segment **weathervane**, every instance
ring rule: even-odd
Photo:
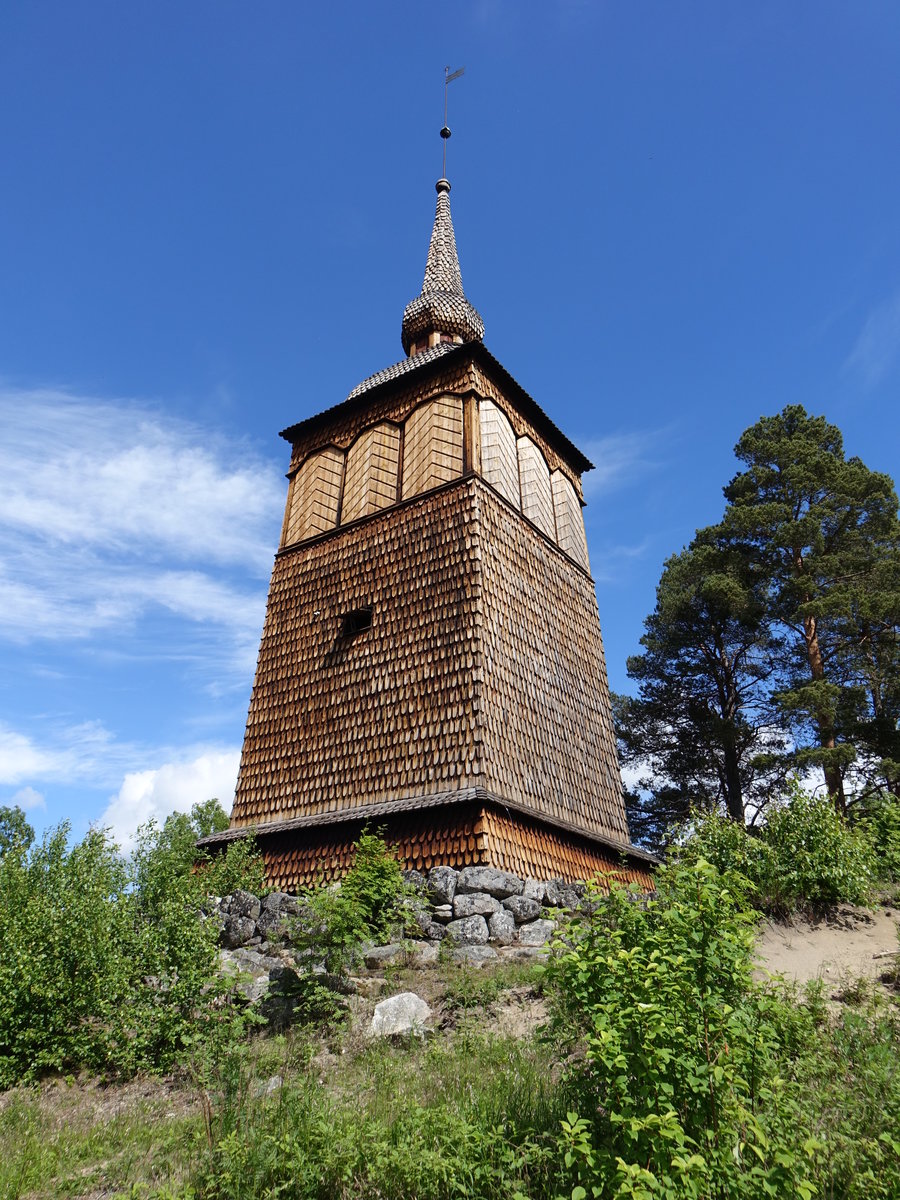
[[[444,96],[444,124],[440,131],[440,135],[443,140],[443,156],[442,177],[446,179],[446,156],[447,140],[451,135],[451,131],[447,123],[448,116],[447,101],[447,91],[449,83],[460,77],[464,74],[465,68],[461,68],[450,74],[450,67],[445,65]]]

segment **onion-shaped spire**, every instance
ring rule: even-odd
[[[479,314],[467,300],[464,294],[449,201],[450,183],[444,177],[436,183],[437,197],[436,214],[429,247],[422,292],[405,308],[402,325],[402,342],[405,352],[410,355],[442,340],[461,342],[481,341],[484,335],[484,324]]]

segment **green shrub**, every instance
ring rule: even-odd
[[[404,922],[403,898],[408,894],[397,857],[386,844],[381,833],[373,834],[364,828],[356,845],[353,866],[341,882],[341,894],[357,911],[369,937],[376,942],[385,940],[403,928]]]
[[[351,969],[359,962],[363,943],[367,941],[382,942],[404,933],[409,914],[403,903],[410,891],[404,883],[399,862],[381,837],[364,829],[356,846],[353,866],[338,885],[322,886],[310,892],[304,901],[302,915],[295,924],[291,937],[302,964],[323,960],[327,971],[337,974]]]
[[[133,971],[128,955],[132,939],[127,870],[104,833],[92,830],[80,844],[68,849],[69,826],[62,825],[30,847],[21,842],[8,848],[0,860],[0,1088],[54,1070],[68,1070],[83,1064],[101,1070],[115,1053],[118,1027]]]
[[[868,837],[839,816],[828,799],[810,796],[795,786],[785,800],[773,803],[766,809],[764,821],[752,833],[720,814],[695,814],[673,855],[686,865],[705,859],[730,878],[733,887],[744,887],[747,898],[757,907],[766,911],[786,913],[799,908],[826,909],[841,903],[863,904],[868,901],[874,881],[873,857]]]
[[[840,903],[866,904],[874,881],[871,863],[871,853],[866,841],[836,811],[828,797],[812,797],[795,786],[786,801],[767,808],[760,836],[772,853],[770,875],[766,881],[769,903],[775,907],[788,910],[805,905],[815,908],[828,908]]]
[[[39,844],[21,836],[10,840],[0,858],[0,1088],[53,1071],[69,1072],[85,1067],[100,1072],[130,1074],[140,1070],[166,1069],[186,1056],[200,1042],[219,1037],[221,1028],[237,1029],[244,1019],[231,1012],[217,974],[217,926],[204,917],[205,877],[193,870],[195,831],[187,818],[172,817],[160,829],[151,823],[139,831],[135,854],[125,860],[104,831],[93,830],[71,847],[67,824],[47,833]]]
[[[655,900],[614,887],[607,898],[595,895],[596,912],[573,920],[547,969],[564,1026],[585,1039],[586,1063],[578,1071],[582,1102],[563,1125],[561,1139],[573,1197],[709,1197],[814,1195],[810,1179],[816,1147],[785,1116],[788,1098],[778,1073],[779,1015],[771,1000],[752,982],[753,919],[716,868],[701,860],[661,871]]]
[[[337,975],[354,969],[360,961],[362,945],[367,936],[368,927],[357,905],[340,890],[330,887],[320,887],[309,894],[304,900],[301,916],[292,924],[291,940],[300,965],[312,966],[317,962],[322,962],[329,973]]]
[[[738,823],[718,812],[693,814],[693,817],[673,851],[673,858],[687,865],[702,860],[710,863],[756,907],[764,907],[768,900],[768,883],[776,869],[771,849],[761,837],[748,831]]]
[[[854,813],[855,823],[870,847],[874,874],[880,883],[900,883],[900,800],[888,793],[878,793],[865,799]]]

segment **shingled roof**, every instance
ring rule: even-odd
[[[406,306],[402,322],[402,344],[407,355],[418,338],[433,332],[459,337],[465,342],[482,341],[484,334],[484,322],[464,294],[449,201],[450,182],[441,178],[436,185],[438,195],[435,219],[428,251],[422,292]]]
[[[449,201],[450,184],[445,178],[436,183],[438,195],[436,213],[427,258],[422,291],[406,308],[403,319],[403,347],[408,352],[417,338],[432,332],[443,333],[463,340],[439,342],[377,372],[360,382],[343,402],[281,430],[281,436],[291,443],[370,403],[378,393],[386,392],[395,384],[421,372],[424,381],[432,371],[440,371],[438,363],[453,355],[471,357],[490,373],[511,395],[521,412],[580,474],[593,469],[593,465],[483,344],[484,322],[464,294]]]
[[[480,341],[466,344],[443,343],[394,364],[368,377],[355,387],[343,402],[282,430],[280,436],[292,443],[314,432],[317,428],[329,426],[334,420],[370,404],[378,393],[389,391],[400,380],[407,381],[411,375],[421,373],[424,380],[432,372],[441,370],[440,364],[452,356],[467,357],[475,360],[502,385],[516,403],[520,411],[580,474],[592,470],[594,465],[583,453],[558,427],[532,397]]]

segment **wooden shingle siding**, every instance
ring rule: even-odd
[[[449,810],[429,810],[423,813],[401,814],[378,825],[404,866],[424,871],[436,865],[459,867],[487,864],[483,849],[482,814],[480,806],[458,805]],[[291,892],[342,877],[354,863],[354,845],[363,829],[363,822],[354,822],[332,827],[312,828],[299,834],[264,837],[259,843],[266,866],[267,879],[271,886]]]
[[[341,524],[363,517],[398,502],[400,431],[396,426],[384,423],[364,431],[351,446],[348,452],[341,515]]]
[[[449,790],[478,782],[481,759],[479,717],[473,699],[481,671],[476,619],[479,577],[471,479],[369,517],[367,521],[282,553],[275,563],[244,744],[232,826],[352,808],[366,802]],[[351,638],[341,634],[346,614],[364,607],[372,609],[371,627]]]
[[[589,834],[628,842],[593,583],[559,548],[548,543],[476,475],[371,516],[366,522],[285,552],[276,560],[231,825],[236,826],[320,814],[478,785],[547,819],[567,822]],[[341,634],[345,614],[364,607],[373,609],[371,627],[351,638]]]
[[[522,513],[530,520],[547,536],[555,540],[556,534],[549,467],[540,450],[530,438],[521,437],[517,444]]]
[[[481,473],[485,480],[497,489],[516,508],[520,507],[519,471],[515,433],[505,413],[491,401],[484,400],[480,403],[481,447]]]
[[[290,486],[283,542],[286,546],[334,528],[337,523],[345,455],[342,451],[328,447],[306,459],[294,476]]]
[[[484,771],[483,786],[494,794],[524,803],[537,814],[568,821],[581,828],[618,841],[628,842],[595,592],[591,579],[575,568],[566,556],[524,527],[520,517],[479,481],[477,492],[481,575],[479,618],[484,663],[483,716]]]
[[[612,880],[652,888],[651,866],[635,858],[628,859],[593,841],[525,817],[495,804],[458,804],[446,809],[398,813],[372,824],[380,830],[404,867],[425,871],[440,864],[459,868],[475,865],[490,865],[522,877],[538,879],[597,880],[602,886]],[[292,833],[263,835],[259,841],[270,886],[291,892],[340,878],[353,866],[355,845],[363,828],[363,821],[350,821],[330,826],[315,827]]]
[[[556,523],[558,545],[583,568],[589,570],[588,550],[582,508],[572,483],[561,471],[554,471],[551,477],[553,499]]]
[[[404,499],[445,483],[461,475],[463,468],[463,441],[462,402],[458,397],[442,396],[421,405],[412,412],[405,423],[402,489]]]
[[[622,856],[591,841],[493,806],[487,806],[482,815],[482,824],[485,834],[485,851],[491,865],[519,876],[539,879],[594,880],[607,888],[611,880],[626,884],[634,882],[645,888],[654,886],[649,866],[634,860],[623,860]]]

